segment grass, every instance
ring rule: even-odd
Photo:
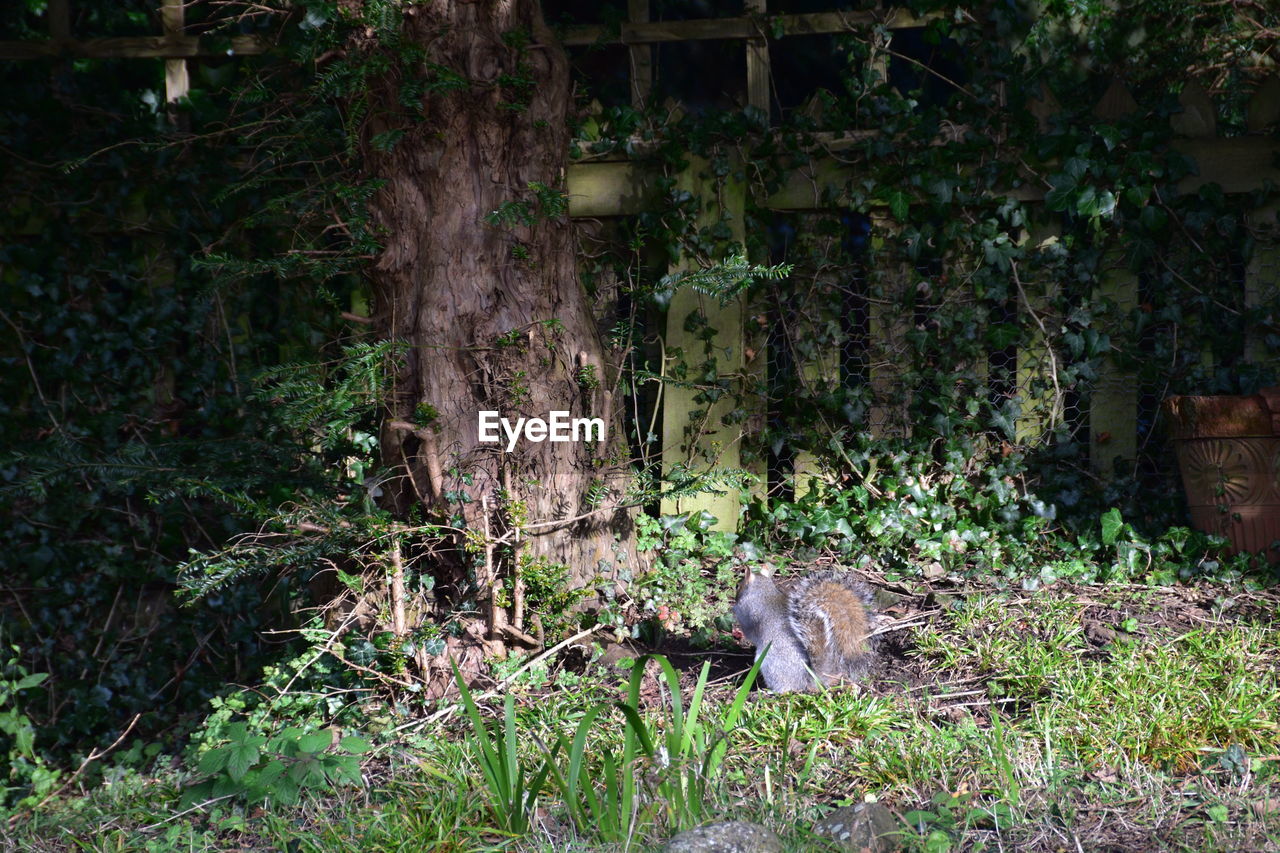
[[[1178,595],[1125,588],[1060,588],[1023,597],[982,589],[963,597],[963,604],[893,638],[887,666],[871,690],[780,696],[756,693],[741,703],[719,773],[698,793],[705,816],[753,819],[774,827],[793,849],[818,849],[807,828],[833,805],[875,796],[903,818],[901,842],[909,850],[1138,850],[1223,851],[1280,849],[1280,658],[1274,599],[1215,587]],[[181,787],[191,782],[165,758],[56,804],[0,833],[0,847],[37,850],[564,850],[649,850],[670,834],[678,809],[671,802],[639,803],[620,843],[599,843],[562,805],[552,774],[528,814],[528,832],[504,831],[492,805],[492,788],[463,718],[457,716],[383,748],[366,766],[367,788],[340,788],[292,808],[246,809],[228,801],[175,817]],[[625,755],[625,715],[594,710],[631,696],[651,747],[634,765],[636,798],[689,791],[687,775],[678,789],[661,787],[660,743],[680,750],[691,701],[700,701],[702,721],[732,715],[740,677],[707,681],[683,672],[685,719],[671,711],[672,682],[658,669],[641,690],[623,669],[600,667],[568,689],[527,686],[513,692],[513,703],[489,707],[504,758],[536,770],[554,743],[572,751],[578,726],[592,714],[578,749],[580,784],[602,779],[601,755]]]
[[[956,620],[957,634],[922,633],[919,650],[945,667],[985,673],[993,696],[1030,709],[1030,728],[1059,733],[1055,749],[1086,765],[1113,765],[1129,759],[1182,772],[1196,767],[1205,749],[1221,749],[1234,742],[1255,752],[1277,743],[1280,697],[1279,658],[1276,629],[1249,623],[1200,628],[1174,634],[1156,628],[1141,636],[1120,637],[1098,649],[1085,638],[1086,605],[1076,600],[1049,600],[1032,607],[1012,606],[1006,598],[992,597],[961,613]]]

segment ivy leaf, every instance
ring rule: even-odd
[[[1111,508],[1101,516],[1101,530],[1102,542],[1106,545],[1114,545],[1120,533],[1123,523],[1122,517],[1118,508]]]
[[[909,210],[909,196],[901,190],[896,190],[888,195],[887,202],[891,212],[894,217],[901,221],[906,221]]]
[[[1123,134],[1118,127],[1107,125],[1102,125],[1098,127],[1097,132],[1103,141],[1107,151],[1113,151],[1123,140]]]
[[[1002,272],[1008,272],[1011,267],[1011,259],[1017,248],[1008,240],[1007,235],[1001,235],[995,240],[983,240],[984,259],[986,263],[994,266]]]
[[[1075,184],[1087,173],[1089,164],[1087,160],[1079,157],[1071,157],[1063,165],[1063,173],[1071,178]]]
[[[1139,216],[1139,220],[1142,226],[1151,232],[1156,233],[1162,232],[1166,227],[1168,220],[1168,215],[1164,210],[1153,206],[1148,206],[1143,208]]]
[[[1150,195],[1152,188],[1150,185],[1133,185],[1124,190],[1124,196],[1127,201],[1137,207],[1145,205]]]
[[[1046,193],[1045,200],[1046,209],[1056,212],[1065,212],[1071,205],[1073,196],[1077,186],[1077,180],[1067,175],[1054,175],[1049,178],[1050,190]]]
[[[1091,217],[1096,214],[1094,212],[1094,207],[1096,203],[1096,191],[1094,187],[1086,186],[1082,190],[1076,200],[1076,212],[1082,216]]]
[[[1086,187],[1077,201],[1077,211],[1080,215],[1091,218],[1108,216],[1114,211],[1116,203],[1116,197],[1110,190],[1099,190],[1094,187]]]
[[[354,663],[360,666],[371,666],[376,662],[377,654],[377,649],[365,639],[357,639],[349,644],[347,648],[347,654],[349,659]]]
[[[1020,337],[1020,329],[1018,325],[1010,323],[997,323],[990,326],[987,330],[986,337],[991,347],[996,350],[1003,350],[1017,343]]]
[[[953,182],[943,178],[936,178],[928,183],[927,189],[939,204],[947,204],[951,202],[953,194]]]
[[[991,414],[990,419],[991,425],[1002,432],[1008,439],[1014,439],[1016,435],[1016,418],[1008,413],[1003,411],[996,411]]]

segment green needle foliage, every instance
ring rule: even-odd
[[[792,265],[782,264],[767,266],[750,263],[744,255],[738,254],[721,261],[713,262],[696,269],[671,273],[662,277],[656,285],[654,298],[661,303],[667,302],[678,287],[687,286],[700,293],[716,297],[722,306],[730,304],[752,286],[761,281],[780,281],[789,276],[793,269]]]

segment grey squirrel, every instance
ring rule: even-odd
[[[805,691],[844,680],[855,681],[865,676],[873,658],[871,595],[865,586],[845,573],[830,571],[817,572],[796,582],[787,594],[780,590],[769,573],[754,572],[748,566],[732,611],[746,639],[756,647],[756,658],[765,655],[760,672],[766,686],[773,691]]]

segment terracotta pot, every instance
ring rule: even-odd
[[[1271,550],[1271,544],[1280,538],[1280,387],[1266,389],[1254,396],[1175,396],[1165,400],[1164,405],[1194,527],[1203,531],[1227,537],[1234,552],[1266,550],[1269,562],[1280,562],[1280,551]]]

